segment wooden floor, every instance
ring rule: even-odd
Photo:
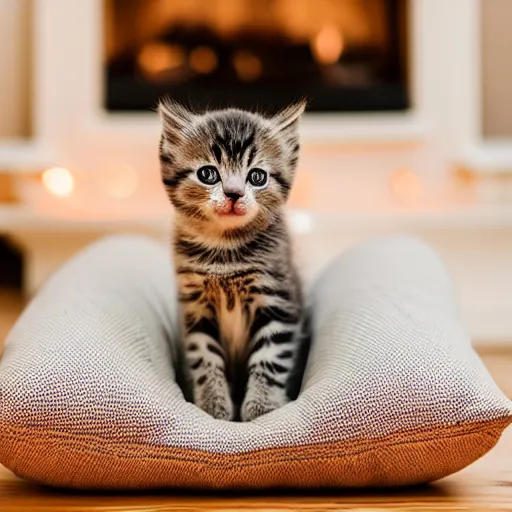
[[[479,461],[457,474],[429,486],[390,492],[357,492],[301,493],[242,495],[225,494],[221,495],[204,494],[160,493],[128,495],[88,494],[50,490],[31,485],[19,479],[0,465],[0,512],[55,512],[72,511],[76,512],[101,511],[121,512],[134,511],[144,512],[229,510],[278,511],[314,511],[355,510],[361,512],[375,512],[380,510],[411,511],[499,511],[512,510],[512,427],[504,435],[496,448]],[[512,350],[510,354],[483,354],[484,360],[500,386],[512,398]],[[21,301],[14,295],[0,292],[0,340],[3,340],[7,331],[19,312]]]

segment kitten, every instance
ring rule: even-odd
[[[250,112],[234,109],[211,111],[198,115],[175,103],[165,100],[158,107],[163,126],[160,147],[162,178],[176,214],[173,245],[184,331],[184,361],[195,404],[217,419],[250,421],[287,403],[297,392],[297,378],[303,367],[308,337],[300,283],[292,263],[289,237],[285,226],[283,209],[292,185],[299,153],[298,124],[306,103],[299,102],[268,118]]]

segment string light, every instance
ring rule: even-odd
[[[42,175],[42,182],[45,188],[53,195],[59,197],[70,197],[74,191],[75,181],[73,176],[70,171],[64,168],[55,167],[45,170]]]
[[[314,221],[313,216],[309,213],[305,211],[297,210],[291,210],[289,218],[289,223],[292,229],[295,234],[305,234],[309,233],[313,230],[314,226]]]
[[[391,177],[390,184],[391,191],[394,197],[400,200],[410,202],[417,200],[423,192],[423,183],[420,177],[416,174],[408,169],[402,169],[395,171]]]

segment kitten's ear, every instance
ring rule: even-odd
[[[195,116],[194,114],[182,105],[168,98],[165,98],[159,101],[158,112],[162,121],[163,131],[164,134],[169,135],[179,136],[190,127]]]
[[[276,133],[282,132],[288,130],[296,130],[298,127],[298,123],[301,116],[305,110],[307,103],[306,99],[301,99],[286,107],[273,116],[271,119],[272,124]]]

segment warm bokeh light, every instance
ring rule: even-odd
[[[139,182],[139,178],[136,169],[130,165],[119,165],[106,168],[101,175],[101,185],[109,196],[115,199],[125,199],[133,196],[137,190]]]
[[[242,50],[235,53],[233,60],[234,67],[239,78],[244,81],[252,81],[257,79],[262,73],[263,66],[260,59],[255,55],[247,51]]]
[[[313,231],[315,222],[312,214],[306,211],[298,210],[293,210],[289,212],[288,222],[294,234],[305,234],[309,233]]]
[[[327,24],[315,35],[311,41],[311,49],[314,56],[317,61],[325,65],[332,64],[338,61],[343,51],[344,45],[343,35],[335,25]]]
[[[176,68],[184,64],[185,60],[185,53],[182,47],[178,45],[172,45],[156,42],[152,42],[144,45],[138,54],[137,59],[138,66],[143,73],[151,77],[168,70]]]
[[[45,188],[53,195],[59,197],[68,197],[72,195],[75,184],[74,179],[70,171],[64,168],[57,168],[51,168],[43,172],[42,177],[42,182]]]
[[[195,71],[202,74],[206,74],[210,73],[215,70],[218,64],[218,60],[217,56],[214,51],[210,48],[206,46],[201,46],[196,48],[190,53],[189,62],[191,68]]]
[[[407,169],[399,169],[391,175],[390,185],[393,196],[398,200],[409,202],[417,200],[423,192],[424,185],[420,177],[413,172]]]

